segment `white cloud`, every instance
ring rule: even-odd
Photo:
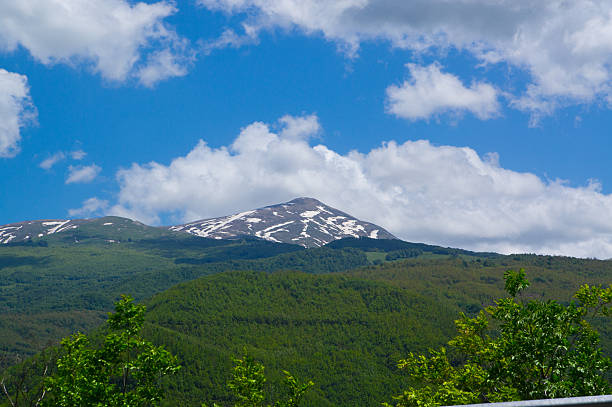
[[[242,26],[248,28],[251,38],[262,30],[279,28],[285,30],[297,29],[308,35],[318,35],[335,42],[350,55],[357,55],[361,42],[381,39],[389,41],[394,47],[420,52],[443,52],[451,47],[471,53],[483,64],[507,63],[515,69],[525,69],[532,78],[526,89],[515,91],[512,106],[541,115],[549,114],[556,108],[568,105],[612,100],[612,2],[605,0],[549,0],[545,1],[481,0],[452,1],[444,0],[345,0],[331,1],[309,0],[198,0],[200,5],[209,9],[242,16]]]
[[[77,183],[88,183],[93,181],[101,171],[100,167],[94,164],[87,166],[69,166],[69,173],[67,178],[65,182],[66,184]]]
[[[481,82],[473,83],[468,87],[464,86],[460,79],[453,75],[441,72],[439,63],[424,67],[413,64],[407,64],[411,76],[410,80],[404,81],[400,86],[392,85],[387,88],[387,111],[396,116],[412,120],[428,119],[432,116],[437,116],[445,113],[460,114],[467,111],[484,120],[496,116],[499,112],[500,107],[497,98],[497,92],[493,86]]]
[[[149,56],[147,64],[139,70],[137,75],[141,84],[147,87],[152,87],[158,82],[167,78],[185,76],[188,72],[187,67],[194,57],[186,54],[178,55],[165,48]]]
[[[189,60],[185,39],[179,37],[163,20],[177,11],[172,1],[160,1],[148,4],[143,2],[133,3],[126,0],[22,0],[0,2],[0,47],[10,52],[20,46],[28,50],[34,58],[46,65],[61,63],[72,65],[87,65],[107,79],[114,81],[122,81],[132,76],[137,78],[147,86],[167,77],[184,75],[185,65]]]
[[[236,33],[236,31],[232,29],[225,29],[219,37],[213,40],[205,42],[202,47],[203,53],[208,55],[217,49],[221,49],[230,47],[233,48],[238,48],[247,45],[258,43],[257,32],[250,30],[248,26],[242,25],[245,32],[243,35]]]
[[[298,118],[287,116],[274,127],[258,121],[243,128],[232,145],[214,149],[201,140],[187,156],[175,158],[168,166],[153,162],[120,170],[117,175],[120,187],[118,202],[106,212],[159,224],[161,215],[179,222],[223,215],[285,201],[301,196],[311,196],[360,218],[381,225],[402,239],[475,249],[508,252],[536,252],[608,258],[612,256],[612,195],[602,194],[599,184],[592,182],[582,187],[571,187],[560,181],[545,181],[533,174],[515,172],[500,167],[498,154],[493,153],[481,158],[473,149],[448,146],[433,146],[427,141],[388,142],[366,154],[355,152],[340,154],[323,145],[309,145],[308,134],[291,126],[304,121],[316,122],[313,116]],[[319,131],[318,126],[312,126],[312,132]],[[302,137],[293,137],[296,131]]]
[[[75,161],[79,161],[85,158],[87,154],[84,150],[78,149],[80,150],[76,150],[68,152],[60,151],[53,154],[47,158],[42,161],[39,165],[42,169],[48,170],[52,168],[56,164],[61,161],[62,161],[68,157]]]
[[[307,140],[312,137],[317,135],[321,131],[321,127],[318,118],[315,114],[312,114],[307,116],[297,116],[285,115],[278,120],[281,127],[280,136],[287,139],[300,139]]]
[[[84,201],[81,207],[76,209],[69,209],[68,213],[70,217],[85,217],[99,214],[108,209],[109,205],[109,202],[105,200],[102,200],[96,197],[88,199]]]
[[[60,161],[62,161],[66,157],[64,153],[60,151],[50,156],[44,160],[39,164],[40,167],[46,170],[47,170],[51,169],[54,165]]]
[[[0,68],[0,157],[14,157],[19,151],[19,143],[21,139],[21,129],[29,122],[35,118],[36,112],[31,100],[26,76],[10,72]]]
[[[71,152],[70,153],[71,158],[78,161],[84,159],[87,154],[85,151],[78,149],[80,150],[75,150]]]

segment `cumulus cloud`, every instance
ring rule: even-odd
[[[0,68],[0,157],[14,157],[19,151],[19,143],[21,139],[21,129],[36,117],[36,112],[31,100],[26,76],[10,72]]]
[[[312,137],[317,135],[321,131],[321,127],[318,118],[315,114],[313,114],[306,116],[297,116],[286,115],[280,118],[278,121],[280,125],[280,137],[288,139],[302,139],[307,140]]]
[[[109,202],[106,200],[102,200],[96,197],[92,197],[84,201],[80,208],[72,209],[69,210],[68,213],[70,217],[85,217],[99,214],[107,210],[109,206]]]
[[[67,178],[65,182],[66,184],[77,183],[88,183],[93,181],[101,171],[100,167],[94,164],[87,166],[69,166],[69,173]]]
[[[362,41],[386,39],[395,47],[418,52],[445,50],[452,47],[473,54],[483,65],[505,63],[516,69],[525,69],[532,76],[528,86],[514,95],[511,106],[540,115],[548,114],[560,106],[612,100],[612,3],[606,0],[550,0],[546,1],[478,0],[459,1],[437,0],[348,0],[330,1],[308,0],[197,0],[200,5],[209,9],[243,16],[241,24],[253,37],[261,30],[280,28],[286,30],[297,29],[308,35],[318,35],[335,42],[349,55],[356,55]]]
[[[243,128],[230,147],[211,148],[202,140],[185,156],[176,158],[168,165],[157,163],[135,164],[116,173],[120,187],[118,202],[106,212],[133,218],[149,223],[160,223],[162,218],[180,222],[224,215],[289,200],[301,196],[313,197],[364,220],[379,224],[403,239],[481,250],[550,253],[608,258],[612,256],[612,196],[603,194],[599,185],[593,182],[581,187],[570,187],[563,182],[542,180],[534,174],[511,171],[498,166],[499,158],[495,153],[480,157],[473,149],[449,146],[434,146],[427,141],[388,142],[366,153],[352,152],[343,155],[321,144],[313,145],[307,139],[320,129],[312,124],[310,134],[304,131],[303,121],[314,123],[316,116],[298,117],[285,116],[282,122],[271,125],[257,121]]]
[[[500,108],[497,98],[497,92],[492,85],[480,82],[473,83],[468,87],[464,86],[460,79],[451,74],[441,72],[439,64],[434,64],[424,67],[413,64],[407,64],[411,76],[410,80],[405,81],[400,85],[392,85],[387,88],[387,111],[397,116],[411,120],[427,119],[431,117],[446,113],[451,113],[457,115],[467,111],[472,113],[480,119],[488,119],[498,114]]]
[[[163,20],[177,11],[172,1],[160,1],[148,4],[143,2],[133,3],[126,0],[98,0],[94,2],[85,0],[21,0],[0,2],[0,47],[10,52],[20,46],[26,49],[37,60],[47,65],[62,63],[73,65],[87,65],[107,79],[114,81],[122,81],[130,77],[138,78],[147,87],[159,80],[174,76],[185,75],[185,66],[190,60],[189,50],[181,37]]]

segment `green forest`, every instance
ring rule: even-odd
[[[163,379],[167,395],[162,405],[200,406],[203,402],[230,405],[232,397],[227,385],[235,358],[247,353],[266,366],[266,397],[276,400],[283,391],[283,370],[288,370],[299,380],[311,380],[316,384],[304,395],[303,406],[373,406],[390,400],[411,382],[396,364],[411,352],[422,354],[447,342],[455,333],[454,322],[462,312],[472,317],[504,295],[504,270],[526,268],[531,284],[528,296],[539,299],[555,299],[566,305],[581,284],[609,285],[612,280],[612,262],[551,256],[480,253],[395,240],[343,239],[321,248],[309,249],[250,238],[215,240],[168,233],[126,231],[112,239],[96,227],[73,234],[60,234],[39,240],[0,247],[0,359],[6,375],[16,371],[13,365],[57,343],[60,339],[78,331],[96,334],[121,294],[129,294],[146,306],[143,337],[175,354],[182,367],[176,375]],[[612,328],[602,320],[595,320],[605,354],[612,355]]]

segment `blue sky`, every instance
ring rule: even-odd
[[[0,224],[36,219],[122,215],[151,224],[169,224],[216,216],[310,195],[360,218],[380,224],[402,239],[482,250],[547,253],[612,258],[612,168],[609,164],[612,93],[612,5],[605,1],[546,2],[414,0],[346,0],[335,2],[308,0],[199,0],[138,2],[125,0],[26,0],[0,6]]]

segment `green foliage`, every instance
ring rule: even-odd
[[[482,257],[434,258],[421,257],[397,261],[375,267],[369,266],[350,271],[349,275],[370,280],[381,281],[405,289],[413,290],[423,295],[449,305],[452,319],[461,311],[473,317],[481,310],[494,303],[495,299],[505,296],[503,273],[507,270],[525,268],[529,270],[530,280],[529,290],[518,295],[546,300],[552,299],[567,305],[569,300],[580,285],[587,283],[591,285],[608,285],[612,279],[612,261],[606,260],[582,259],[558,256],[514,255],[483,259]],[[600,332],[602,346],[607,356],[612,356],[612,325],[599,317],[592,320],[593,326]],[[608,379],[612,381],[612,374],[608,374]],[[442,339],[446,342],[450,337]]]
[[[247,354],[241,359],[234,359],[235,367],[234,365],[232,377],[228,383],[228,387],[232,392],[236,400],[235,407],[264,407],[265,395],[265,387],[266,379],[264,373],[264,366],[252,357]],[[267,407],[298,407],[305,394],[314,384],[311,380],[302,384],[287,371],[282,371],[285,375],[284,383],[287,388],[287,394],[283,400],[277,401]],[[219,407],[215,402],[214,407]],[[206,407],[205,403],[202,407]]]
[[[116,304],[114,313],[109,315],[108,326],[110,331],[105,337],[101,347],[95,347],[85,335],[78,333],[61,341],[62,356],[57,360],[57,372],[47,380],[48,395],[43,401],[43,405],[59,407],[96,406],[130,407],[156,405],[162,399],[163,393],[159,383],[161,377],[175,373],[179,368],[174,357],[163,348],[154,346],[139,335],[144,319],[144,306],[134,304],[132,297],[124,296]]]
[[[366,257],[362,252],[353,249],[335,250],[324,248],[306,250],[300,246],[274,243],[257,239],[218,240],[182,235],[164,234],[153,239],[155,232],[148,229],[137,235],[131,230],[139,227],[135,225],[125,233],[102,225],[93,231],[94,224],[70,234],[61,234],[49,236],[48,245],[0,245],[0,355],[7,354],[13,358],[31,355],[77,331],[88,331],[103,324],[105,312],[112,310],[114,299],[124,292],[130,292],[139,301],[181,282],[228,270],[253,270],[269,272],[290,269],[318,273],[342,271],[368,264]]]
[[[268,368],[267,394],[271,400],[282,399],[282,368],[316,381],[317,387],[306,394],[303,404],[310,406],[375,405],[406,388],[405,377],[394,367],[397,360],[410,352],[420,353],[447,342],[453,334],[453,321],[461,310],[471,317],[504,295],[503,272],[509,268],[528,268],[532,285],[516,295],[518,300],[530,296],[544,300],[555,299],[565,305],[577,286],[586,282],[592,287],[611,282],[612,262],[556,256],[516,255],[508,256],[464,251],[395,240],[343,239],[316,250],[249,239],[219,240],[169,234],[143,228],[138,234],[126,227],[109,236],[105,225],[71,235],[58,235],[20,245],[0,245],[0,370],[77,331],[88,332],[103,324],[119,293],[130,292],[139,302],[180,283],[216,273],[222,273],[185,284],[150,300],[143,335],[157,345],[163,345],[186,362],[179,374],[163,379],[169,395],[162,405],[199,406],[202,399],[227,405],[232,399],[226,384],[231,368],[231,355],[239,354],[244,347]],[[612,326],[600,316],[590,320],[600,333],[604,352],[612,356]],[[258,271],[297,270],[313,273],[336,273],[332,276],[306,276],[299,273],[223,273],[232,270]],[[450,348],[448,355],[454,367],[460,361]],[[11,373],[7,373],[7,385],[13,383]],[[394,258],[419,253],[418,257]]]
[[[57,349],[53,348],[49,348],[35,357],[23,361],[0,375],[0,406],[21,407],[39,407],[46,394],[45,381],[47,377],[51,372],[53,368],[53,362],[57,357]]]
[[[234,365],[232,379],[228,382],[228,387],[233,393],[238,400],[235,405],[237,407],[254,407],[261,406],[264,400],[264,386],[266,380],[264,374],[264,366],[256,362],[252,357],[245,355],[243,359],[234,359],[235,367]]]
[[[307,250],[295,245],[288,245],[247,238],[232,240],[207,239],[165,231],[120,218],[103,218],[96,222],[24,244],[0,245],[0,353],[22,358],[33,354],[77,331],[87,332],[103,323],[105,313],[112,310],[114,300],[122,293],[128,292],[141,301],[178,283],[211,274],[231,270],[273,271],[296,270],[312,273],[340,272],[357,269],[372,263],[384,263],[388,254],[395,262],[382,264],[371,273],[364,273],[368,279],[385,280],[392,284],[417,290],[433,297],[445,296],[471,315],[491,302],[504,287],[497,274],[508,268],[528,267],[534,278],[534,288],[548,297],[557,299],[568,298],[571,288],[581,283],[598,284],[610,281],[612,262],[554,256],[504,256],[488,253],[477,253],[397,240],[361,239],[340,239],[320,248]],[[612,329],[609,335],[601,334],[607,354],[612,354]],[[420,250],[423,254],[403,260],[395,257],[415,254]],[[114,223],[110,227],[103,223]]]
[[[598,332],[584,319],[610,315],[610,304],[612,300],[612,285],[605,289],[600,286],[582,286],[575,295],[578,304],[571,302],[567,307],[552,300],[533,300],[517,302],[515,296],[529,285],[523,269],[517,272],[509,271],[505,273],[505,288],[511,296],[497,300],[495,304],[471,319],[464,314],[455,322],[459,334],[448,344],[457,351],[460,363],[453,363],[443,347],[439,351],[431,350],[429,358],[411,353],[397,365],[422,384],[420,388],[411,387],[395,398],[396,407],[452,405],[530,399],[567,397],[606,394],[612,387],[603,376],[612,366],[612,362],[600,349]],[[490,336],[491,321],[497,325],[497,336]]]
[[[421,249],[413,248],[406,248],[408,249],[403,249],[390,252],[385,256],[385,260],[390,261],[399,260],[397,259],[413,258],[417,257],[423,254],[423,252]]]
[[[512,270],[508,270],[504,273],[505,287],[506,292],[510,294],[512,297],[516,297],[517,294],[523,290],[529,287],[529,282],[526,278],[525,270],[522,268],[517,272]]]
[[[493,258],[504,257],[496,253],[481,252],[479,253],[462,249],[450,248],[419,243],[408,242],[397,239],[375,239],[364,237],[354,238],[350,237],[333,241],[327,244],[326,247],[335,249],[348,248],[354,248],[366,251],[379,251],[391,254],[396,253],[401,255],[403,253],[405,258],[411,257],[415,257],[414,254],[421,254],[426,253],[430,254],[458,256],[459,255],[478,256],[482,258]]]
[[[163,405],[199,406],[202,400],[227,405],[234,397],[225,384],[229,378],[231,357],[247,349],[249,354],[264,364],[268,373],[266,403],[284,399],[282,369],[287,370],[299,377],[308,377],[317,383],[317,388],[306,394],[303,403],[308,406],[333,406],[374,405],[400,390],[404,379],[393,363],[408,351],[425,351],[430,344],[438,345],[451,335],[453,318],[457,308],[448,310],[439,302],[408,290],[399,289],[386,283],[369,281],[339,274],[317,275],[295,272],[260,273],[256,272],[231,272],[209,276],[176,286],[152,298],[148,305],[147,323],[144,332],[155,344],[163,344],[183,361],[183,369],[169,381],[168,402]]]

